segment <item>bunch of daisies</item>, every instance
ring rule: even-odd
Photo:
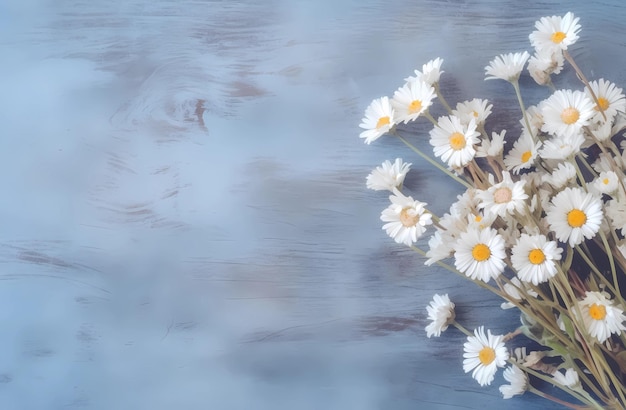
[[[490,385],[501,367],[506,384],[499,388],[505,399],[528,391],[574,408],[582,403],[591,408],[626,408],[626,388],[622,376],[626,371],[625,297],[626,287],[626,145],[621,132],[626,126],[626,99],[621,88],[604,79],[588,81],[567,50],[579,40],[580,20],[571,13],[562,16],[542,17],[529,37],[535,54],[524,51],[496,56],[485,69],[487,80],[503,80],[511,84],[521,111],[519,122],[507,129],[486,130],[492,106],[486,98],[460,102],[452,109],[439,89],[443,60],[438,58],[427,63],[394,92],[393,96],[375,99],[364,113],[361,136],[367,145],[386,135],[402,140],[412,151],[448,175],[466,189],[441,217],[428,210],[427,204],[408,195],[402,185],[411,165],[400,158],[382,163],[367,178],[367,188],[391,192],[389,206],[380,213],[384,230],[391,238],[425,256],[425,265],[440,265],[503,297],[502,309],[519,308],[522,325],[505,335],[495,335],[482,326],[470,332],[455,320],[454,305],[447,295],[435,295],[428,308],[427,337],[437,337],[451,325],[466,333],[462,367],[481,385]],[[537,84],[546,87],[546,99],[525,108],[518,82],[525,69]],[[421,119],[432,122],[429,138],[432,154],[415,147],[405,124]],[[582,80],[574,89],[557,88],[551,80],[567,66]],[[544,348],[531,352],[510,350],[505,343],[521,334],[541,344]],[[542,379],[572,395],[572,404],[538,390],[534,385]],[[430,108],[437,103],[446,114],[436,118],[431,115]],[[419,239],[430,232],[427,249],[419,246]]]

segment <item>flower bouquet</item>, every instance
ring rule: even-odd
[[[535,54],[531,56],[526,51],[499,55],[485,68],[487,80],[500,79],[511,84],[521,111],[521,120],[502,130],[487,127],[492,105],[484,98],[461,102],[451,109],[440,88],[443,59],[434,59],[415,72],[392,96],[375,99],[365,111],[360,137],[369,145],[385,134],[397,138],[413,151],[466,189],[443,216],[436,215],[422,202],[402,193],[403,182],[411,165],[400,159],[385,162],[367,175],[367,188],[391,191],[389,206],[382,211],[383,228],[391,238],[424,256],[426,265],[438,264],[503,298],[502,309],[519,309],[521,323],[505,335],[496,335],[482,326],[470,332],[455,319],[454,304],[447,295],[435,295],[428,308],[427,336],[439,337],[451,324],[467,335],[463,356],[463,367],[481,386],[491,384],[498,369],[504,368],[503,377],[510,383],[499,387],[505,400],[528,391],[575,409],[626,409],[626,332],[624,311],[626,292],[626,144],[621,133],[625,126],[626,99],[621,88],[604,79],[589,81],[567,50],[579,39],[579,19],[571,14],[540,18],[529,38]],[[525,107],[518,81],[525,67],[538,86],[545,86],[546,99],[533,106]],[[430,142],[434,153],[425,153],[411,142],[411,129],[405,125],[417,120],[431,121]],[[556,88],[552,79],[566,67],[575,71],[579,80],[573,89]],[[535,350],[506,347],[513,337],[527,337],[541,346]],[[552,395],[538,388],[548,383],[568,394]],[[434,119],[429,110],[435,102],[446,114]],[[429,230],[428,250],[420,248],[417,240]]]

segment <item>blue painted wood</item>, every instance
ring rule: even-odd
[[[337,1],[161,1],[11,0],[0,5],[0,93],[3,231],[1,238],[0,337],[0,401],[6,409],[122,408],[249,409],[544,409],[559,408],[528,394],[503,402],[497,389],[503,377],[484,389],[461,370],[463,336],[452,328],[439,339],[425,338],[425,308],[434,293],[448,293],[457,306],[457,318],[469,328],[483,324],[502,334],[518,325],[515,313],[499,311],[497,299],[442,270],[423,267],[423,259],[386,238],[378,218],[387,196],[365,189],[365,175],[383,160],[402,156],[415,164],[405,187],[437,211],[444,211],[459,191],[457,186],[408,153],[396,141],[384,138],[367,148],[358,138],[360,118],[370,99],[393,92],[414,69],[435,56],[445,58],[442,86],[450,101],[489,97],[503,118],[515,105],[506,82],[483,82],[483,67],[498,53],[531,49],[526,38],[538,17],[572,11],[582,18],[581,41],[573,52],[584,71],[625,84],[621,63],[624,11],[619,2],[550,2],[484,1],[480,2],[347,0]],[[529,103],[544,96],[526,77]],[[427,125],[417,127],[416,143],[427,146]],[[566,71],[563,85],[574,77]]]

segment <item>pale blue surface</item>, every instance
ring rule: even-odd
[[[538,17],[572,11],[583,19],[580,46],[573,52],[584,71],[624,84],[622,59],[625,12],[620,2],[533,2],[361,1],[165,1],[11,0],[0,5],[0,110],[2,210],[0,312],[0,409],[412,409],[551,408],[548,403],[527,395],[508,401],[500,400],[501,375],[490,388],[480,388],[461,368],[463,335],[452,329],[439,339],[425,338],[425,307],[434,293],[448,292],[459,308],[458,318],[470,328],[487,323],[496,333],[509,331],[517,324],[515,314],[498,311],[499,301],[443,271],[423,268],[423,260],[389,240],[380,228],[379,213],[386,204],[385,195],[365,190],[365,175],[383,160],[403,156],[415,164],[406,188],[438,210],[445,210],[456,193],[454,185],[407,153],[394,141],[378,141],[368,148],[358,139],[360,117],[371,99],[392,92],[412,70],[433,57],[444,57],[449,100],[489,97],[506,107],[514,102],[505,82],[483,82],[483,68],[495,54],[530,49],[527,37]],[[527,98],[541,98],[540,90]]]

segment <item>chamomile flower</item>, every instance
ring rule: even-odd
[[[474,280],[478,279],[487,282],[492,278],[497,278],[504,270],[506,265],[504,261],[506,255],[504,238],[492,228],[479,229],[475,227],[470,227],[467,231],[461,233],[455,245],[455,268],[470,278]]]
[[[396,158],[393,164],[387,160],[383,162],[381,166],[376,167],[366,178],[366,187],[373,190],[388,190],[393,192],[393,188],[401,188],[405,178],[412,164],[403,162],[401,158]]]
[[[443,63],[443,59],[439,58],[435,58],[437,59],[431,60],[422,66],[422,71],[415,70],[415,76],[406,78],[405,81],[410,82],[408,81],[419,80],[424,82],[427,84],[432,86],[439,82],[441,74],[445,72],[440,70]]]
[[[451,322],[454,321],[455,315],[454,310],[455,304],[449,300],[448,294],[440,295],[435,293],[433,299],[427,307],[428,318],[431,322],[425,327],[428,339],[432,336],[439,337],[442,332],[446,330]]]
[[[598,177],[594,180],[592,185],[596,191],[602,194],[613,194],[617,190],[618,186],[618,178],[617,174],[613,171],[605,171],[600,173]]]
[[[575,180],[576,176],[576,168],[569,162],[565,162],[563,163],[559,163],[555,169],[553,169],[551,173],[547,173],[542,176],[542,180],[547,183],[551,185],[554,189],[559,190],[567,185],[571,182]]]
[[[551,81],[550,74],[559,74],[564,66],[564,59],[561,51],[555,52],[545,50],[540,52],[537,52],[529,59],[527,68],[531,77],[532,77],[538,85],[548,85]]]
[[[559,16],[543,17],[535,24],[536,30],[529,35],[530,42],[537,51],[548,51],[552,52],[565,50],[579,39],[578,33],[581,27],[578,23],[579,19],[569,12],[564,17]]]
[[[486,335],[483,325],[474,331],[474,336],[468,336],[467,340],[464,344],[464,355],[463,368],[465,373],[472,371],[472,377],[482,386],[491,384],[494,379],[497,368],[505,366],[509,356],[509,354],[503,341],[503,335],[492,335],[489,329]]]
[[[504,399],[509,399],[516,395],[521,395],[527,390],[528,386],[528,381],[526,373],[517,366],[513,365],[506,368],[503,372],[503,376],[510,384],[505,385],[501,385],[499,388],[500,393],[502,394]]]
[[[432,215],[425,210],[426,203],[414,200],[412,197],[405,196],[395,188],[392,195],[388,196],[392,204],[382,212],[380,218],[383,222],[387,222],[383,227],[387,234],[398,243],[402,243],[409,246],[416,242],[419,237],[426,231],[426,226],[432,224]]]
[[[610,221],[612,229],[619,230],[623,237],[626,233],[626,203],[621,200],[612,199],[607,202],[605,206],[605,210],[606,214]]]
[[[537,143],[533,142],[532,138],[528,133],[523,133],[520,137],[514,144],[511,150],[507,154],[504,159],[504,162],[508,170],[513,172],[514,174],[518,174],[523,169],[527,169],[533,166],[535,160],[538,154],[538,149],[542,144],[539,140]]]
[[[452,115],[456,116],[460,119],[462,124],[468,125],[469,123],[473,118],[477,126],[480,126],[484,124],[486,119],[491,113],[492,104],[489,104],[488,100],[475,98],[473,100],[457,103],[456,109],[452,110]]]
[[[374,100],[372,102],[367,108],[365,112],[365,116],[359,126],[366,130],[360,133],[360,138],[365,139],[364,143],[369,144],[390,131],[395,124],[394,111],[388,97],[385,96]]]
[[[539,106],[543,116],[544,122],[541,130],[547,132],[556,136],[565,138],[570,137],[581,132],[583,126],[588,125],[594,114],[594,103],[584,92],[568,90],[557,90],[547,99],[541,102]]]
[[[549,241],[544,235],[530,235],[523,233],[516,244],[512,249],[511,262],[520,280],[533,283],[535,285],[545,282],[556,275],[557,271],[556,262],[561,259],[562,249],[558,248],[557,243],[553,241]]]
[[[539,155],[544,159],[566,160],[572,157],[580,151],[585,139],[582,133],[578,133],[568,137],[554,137],[544,142],[543,146],[539,152]]]
[[[472,119],[467,126],[463,125],[458,117],[454,116],[445,116],[438,119],[438,125],[433,128],[430,132],[430,143],[434,148],[434,154],[453,168],[460,168],[466,166],[474,157],[476,153],[474,145],[480,142],[478,138],[480,134],[476,130],[476,122]]]
[[[502,54],[496,57],[490,62],[489,66],[485,67],[486,76],[485,80],[496,79],[502,79],[511,82],[516,82],[519,78],[521,72],[529,57],[528,51],[514,53]]]
[[[453,243],[447,235],[446,236],[442,235],[440,231],[436,231],[431,237],[428,242],[429,250],[425,253],[428,258],[424,263],[425,265],[430,266],[436,262],[452,256],[453,252],[452,243]]]
[[[602,210],[602,201],[591,193],[587,193],[581,188],[566,188],[554,196],[551,201],[551,205],[547,210],[547,219],[551,229],[559,241],[564,242],[568,242],[571,247],[578,245],[583,242],[583,240],[592,238],[598,231],[602,222],[603,217]]]
[[[590,88],[598,99],[594,107],[595,112],[594,121],[603,121],[604,119],[600,110],[601,108],[608,121],[609,119],[610,122],[617,113],[626,111],[626,98],[623,93],[621,88],[618,88],[615,84],[600,78],[598,81],[591,81],[589,84],[589,88],[584,88],[589,98],[593,100],[593,97],[589,89]]]
[[[436,96],[434,88],[422,81],[416,80],[408,82],[402,87],[395,91],[391,104],[394,109],[397,122],[403,121],[405,124],[416,119],[429,108],[432,103],[433,98]]]
[[[584,299],[578,302],[578,306],[582,314],[582,318],[586,328],[591,336],[597,339],[600,343],[604,343],[612,334],[618,334],[622,331],[626,330],[623,323],[626,319],[621,306],[615,306],[611,300],[606,297],[604,293],[592,291],[587,291]]]
[[[537,292],[527,286],[526,284],[522,283],[518,277],[513,277],[510,282],[503,285],[503,289],[506,294],[511,298],[517,301],[524,299],[524,298],[520,290],[524,290],[528,296],[535,298],[539,295]],[[499,306],[504,310],[514,308],[515,306],[512,302],[506,301]]]
[[[485,138],[481,140],[481,144],[477,148],[476,157],[498,157],[502,154],[504,147],[506,130],[502,130],[500,133],[492,132],[491,140]]]
[[[558,369],[552,375],[555,382],[565,387],[567,387],[573,390],[580,388],[581,386],[578,374],[573,368],[565,368],[565,373],[561,373]]]
[[[511,178],[509,172],[502,171],[502,181],[496,184],[493,183],[493,177],[490,173],[490,182],[492,185],[486,190],[477,190],[477,196],[480,201],[478,207],[483,210],[488,214],[502,216],[511,215],[517,212],[521,212],[524,208],[525,202],[528,196],[525,192],[525,183],[522,179],[514,183]]]

